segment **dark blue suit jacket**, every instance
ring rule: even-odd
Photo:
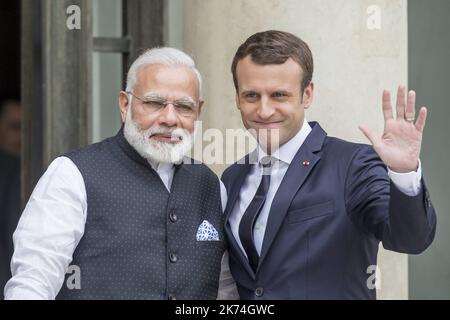
[[[318,123],[311,122],[312,130],[292,161],[276,194],[272,203],[262,246],[260,261],[255,274],[234,238],[228,222],[228,218],[238,198],[241,187],[250,169],[251,164],[232,164],[221,177],[228,191],[225,231],[229,241],[230,268],[242,299],[375,299],[376,293],[369,278],[373,273],[369,267],[377,264],[378,245],[380,241],[386,249],[409,254],[418,254],[427,248],[434,239],[436,227],[436,215],[423,180],[420,194],[414,197],[403,194],[391,183],[385,166],[370,145],[352,143],[328,136]],[[303,165],[304,160],[310,161],[308,166]]]

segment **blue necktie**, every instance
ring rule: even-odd
[[[269,187],[270,183],[270,179],[271,157],[266,157],[261,160],[263,171],[262,179],[255,195],[242,217],[239,226],[239,236],[243,247],[247,255],[249,263],[255,272],[257,268],[259,260],[259,256],[254,243],[253,231],[255,223],[264,205]]]

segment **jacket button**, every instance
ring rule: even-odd
[[[169,215],[169,217],[170,221],[174,223],[177,222],[178,218],[176,214],[175,215],[174,210],[172,210]]]
[[[175,295],[171,294],[168,295],[168,300],[176,300],[176,299]]]
[[[174,263],[177,262],[177,257],[174,253],[170,253],[169,256],[169,258],[170,262]]]
[[[262,297],[264,293],[264,291],[262,287],[259,287],[255,289],[255,295],[258,297]]]

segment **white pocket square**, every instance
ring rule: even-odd
[[[204,220],[200,225],[197,231],[196,237],[198,242],[199,241],[219,241],[219,236],[218,232],[211,223],[206,220]]]

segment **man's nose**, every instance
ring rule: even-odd
[[[169,127],[176,126],[178,121],[178,115],[172,103],[168,103],[161,111],[159,115],[158,120],[159,124],[163,124]]]
[[[269,119],[273,115],[275,111],[273,107],[273,106],[268,98],[263,97],[260,102],[259,106],[257,110],[257,114],[260,119],[265,120]]]

